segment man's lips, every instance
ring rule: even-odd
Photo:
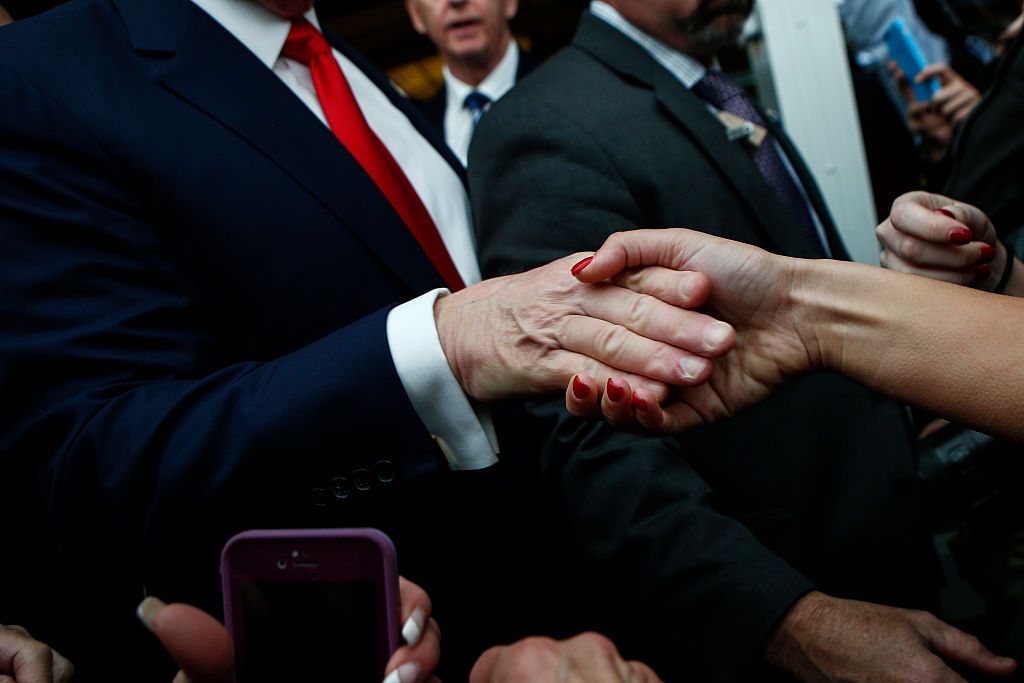
[[[473,27],[481,23],[481,19],[474,17],[467,18],[461,18],[447,22],[445,28],[450,31],[456,31]]]

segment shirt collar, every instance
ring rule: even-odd
[[[447,102],[449,106],[461,107],[466,97],[470,92],[477,91],[487,96],[492,102],[496,101],[511,89],[515,84],[519,58],[519,48],[514,38],[509,41],[509,45],[505,54],[488,76],[476,88],[465,83],[453,75],[446,64],[443,68],[443,72],[447,93]]]
[[[230,33],[268,67],[272,69],[280,56],[291,27],[291,21],[283,18],[251,0],[191,0]],[[315,12],[312,8],[303,15],[317,30],[321,30]]]
[[[688,89],[692,89],[707,73],[707,68],[697,60],[667,45],[643,31],[627,20],[615,8],[600,0],[593,0],[590,4],[589,11],[595,16],[619,31],[642,47],[648,54],[665,68]]]

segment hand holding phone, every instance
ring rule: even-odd
[[[893,20],[885,31],[884,38],[893,59],[905,75],[918,101],[928,103],[941,87],[938,78],[934,77],[928,79],[921,83],[916,82],[917,77],[928,64],[916,41],[902,18],[898,17]]]
[[[399,590],[394,546],[385,534],[373,529],[247,531],[232,538],[223,549],[221,566],[226,623],[235,645],[236,682],[257,683],[286,680],[307,681],[331,680],[382,681],[386,664],[399,643]]]

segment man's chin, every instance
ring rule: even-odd
[[[478,36],[474,37],[468,37],[458,40],[449,40],[446,52],[449,57],[468,62],[472,62],[478,59],[486,53],[487,44],[484,36]]]

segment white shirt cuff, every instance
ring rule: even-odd
[[[448,289],[436,289],[390,310],[387,320],[387,336],[392,357],[399,377],[414,409],[437,442],[452,470],[482,469],[496,463],[499,450],[495,431],[489,409],[470,400],[455,378],[440,345],[434,317],[434,305],[438,297],[449,294]]]

